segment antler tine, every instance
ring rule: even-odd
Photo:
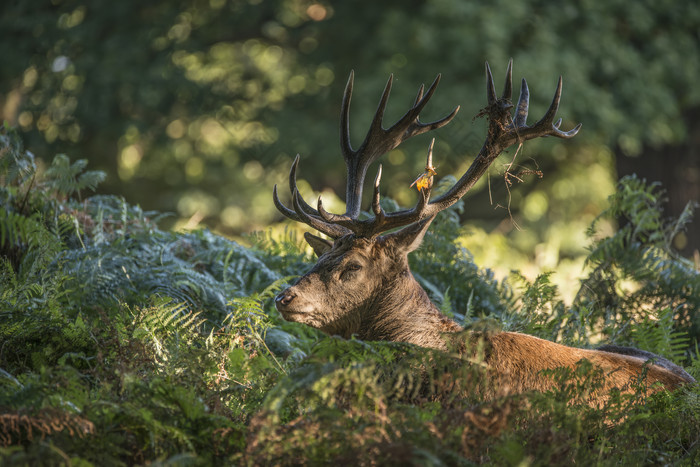
[[[529,89],[526,81],[523,77],[521,84],[521,87],[519,100],[515,116],[514,123],[516,127],[520,127],[525,126],[528,114],[529,106]]]
[[[424,88],[425,88],[424,84],[421,84],[418,91],[416,98],[414,102],[414,107],[420,102],[423,97],[424,93]]]
[[[503,93],[501,98],[510,101],[512,98],[512,69],[513,61],[512,57],[509,61],[506,73],[506,78]]]
[[[344,92],[341,106],[340,125],[340,134],[341,150],[344,157],[347,160],[354,152],[351,145],[350,139],[349,116],[349,110],[354,82],[354,70],[351,70]]]
[[[456,106],[450,114],[443,118],[439,120],[432,122],[426,123],[420,122],[419,118],[417,118],[416,124],[412,127],[407,130],[406,133],[411,136],[412,136],[434,130],[442,127],[449,123],[456,115],[460,109],[460,106]]]
[[[414,105],[392,128],[410,123],[417,119],[420,113],[432,97],[441,79],[441,74],[437,74],[436,77],[423,96],[424,84],[419,89],[420,99],[417,100]]]
[[[487,99],[487,105],[491,106],[497,102],[495,87],[491,70],[487,61],[485,65],[486,71],[486,77]]]
[[[337,223],[343,221],[349,221],[353,220],[346,216],[334,214],[326,211],[322,204],[321,196],[319,196],[317,203],[317,208],[319,215],[324,222],[333,223]]]
[[[277,191],[277,187],[276,184],[273,188],[273,201],[278,210],[287,217],[296,221],[304,222],[298,213],[286,207],[279,198]],[[290,192],[293,193],[298,190],[296,180],[296,172],[299,164],[300,156],[297,154],[290,170],[289,177],[289,182]],[[300,209],[309,215],[318,215],[318,212],[309,205],[300,197],[299,203]]]
[[[384,212],[380,204],[380,190],[379,190],[382,172],[382,166],[380,163],[374,182],[374,189],[371,208],[377,219],[381,218],[383,220],[384,216]]]
[[[562,75],[559,77],[556,90],[552,101],[549,108],[545,114],[533,127],[538,127],[541,125],[548,125],[548,126],[553,124],[554,118],[558,109],[562,91],[563,83]]]
[[[371,124],[367,137],[367,141],[375,135],[379,135],[384,132],[382,125],[383,118],[392,86],[393,80],[393,74],[391,74],[387,82]]]
[[[292,210],[286,207],[281,201],[278,196],[276,183],[273,188],[273,201],[278,210],[284,215],[289,218],[296,221],[301,221],[298,215]]]
[[[294,207],[297,214],[300,218],[301,222],[305,223],[315,229],[327,235],[332,238],[338,238],[350,233],[350,231],[338,224],[326,222],[314,216],[308,214],[302,209],[300,205],[303,201],[297,189],[293,191],[292,198]]]
[[[541,121],[544,125],[549,124],[552,126],[548,129],[551,135],[566,139],[571,138],[577,134],[582,125],[581,123],[577,124],[574,128],[568,131],[563,131],[559,129],[562,119],[560,118],[556,123],[552,123],[558,108],[561,96],[563,84],[563,80],[560,75],[558,82],[557,88],[555,92],[555,95],[549,109]],[[534,126],[537,126],[539,123]]]
[[[442,78],[439,73],[424,96],[423,93],[424,86],[421,85],[414,105],[399,121],[387,131],[391,131],[405,127],[403,140],[413,136],[437,129],[449,123],[456,115],[461,107],[456,106],[451,113],[441,119],[432,122],[424,123],[420,121],[419,115],[434,93],[438,84]]]
[[[566,139],[570,138],[576,135],[581,127],[581,124],[579,124],[571,130],[565,132],[558,129],[562,122],[562,118],[559,118],[553,125],[553,129],[556,130],[557,136],[561,138]]]
[[[559,129],[561,122],[560,118],[555,124],[554,118],[558,109],[563,86],[563,81],[560,75],[553,99],[545,115],[535,124],[531,127],[527,127],[523,122],[520,126],[520,136],[527,140],[541,136],[554,136],[566,139],[571,138],[577,134],[581,127],[581,124],[579,124],[571,130],[565,132]]]
[[[426,167],[433,167],[433,162],[432,164],[433,156],[433,151],[435,140],[433,137],[430,143],[426,160]]]
[[[296,190],[298,191],[296,180],[296,175],[298,166],[300,159],[299,153],[297,154],[290,170],[289,177],[289,184],[291,194]],[[310,215],[318,215],[318,212],[312,207],[308,204],[300,196],[300,206],[303,211]]]
[[[456,106],[450,114],[443,118],[433,122],[426,123],[420,122],[419,116],[416,121],[416,127],[423,128],[427,129],[424,131],[430,131],[441,127],[445,125],[451,121],[460,109],[460,106]],[[425,85],[421,84],[414,103],[415,108],[423,98],[424,92],[424,86]],[[430,89],[434,89],[434,87],[439,81],[440,76],[439,74]],[[418,133],[411,133],[412,136]]]
[[[364,141],[358,150],[354,150],[350,142],[349,115],[349,109],[353,87],[354,73],[352,72],[346,88],[343,105],[341,112],[341,129],[342,140],[341,144],[344,156],[348,162],[356,159],[369,165],[380,155],[384,153],[378,150],[368,151],[368,148],[373,148],[376,139],[382,137],[387,131],[382,128],[382,123],[392,86],[393,80],[393,73],[388,79]]]
[[[569,139],[577,135],[580,129],[581,129],[582,125],[583,124],[579,123],[572,129],[568,131],[562,131],[557,128],[554,128],[554,136],[556,136],[563,139]]]

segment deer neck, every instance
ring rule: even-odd
[[[443,314],[439,310],[430,300],[427,294],[415,279],[408,268],[385,283],[381,294],[364,310],[362,322],[357,333],[358,337],[364,340],[383,340],[412,343],[420,346],[445,350],[447,348],[443,334],[460,331],[462,328]]]

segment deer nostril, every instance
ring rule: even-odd
[[[275,300],[276,304],[284,306],[288,306],[294,299],[296,295],[288,290],[285,290],[276,296]]]

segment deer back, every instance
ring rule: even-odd
[[[673,390],[683,384],[696,382],[691,376],[680,368],[662,357],[643,351],[636,354],[625,354],[595,349],[582,349],[569,347],[532,336],[513,332],[503,332],[484,337],[487,350],[485,356],[485,361],[491,374],[505,387],[515,392],[531,390],[544,391],[552,389],[555,383],[552,377],[543,371],[558,368],[574,368],[584,359],[603,372],[603,387],[598,391],[602,394],[607,394],[613,387],[625,392],[634,391],[637,384],[643,381],[650,392],[662,389]]]

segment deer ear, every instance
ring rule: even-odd
[[[409,225],[396,232],[386,235],[385,239],[392,243],[397,248],[407,254],[417,249],[420,245],[429,227],[435,216],[432,216],[421,221]]]
[[[310,232],[304,232],[304,237],[307,242],[311,247],[316,255],[319,257],[331,249],[333,245],[332,243],[322,238],[309,233]]]

